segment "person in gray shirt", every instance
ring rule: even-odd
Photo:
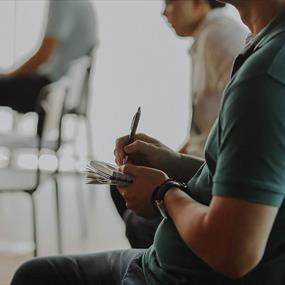
[[[34,111],[38,100],[39,93],[44,86],[61,78],[67,70],[70,63],[75,60],[91,52],[97,44],[97,34],[96,27],[97,27],[94,8],[92,3],[88,0],[74,1],[69,1],[51,0],[49,4],[49,14],[46,29],[40,47],[34,55],[12,72],[2,75],[0,79],[0,106],[7,106],[19,112],[24,113]],[[39,121],[43,121],[44,114],[41,114]]]

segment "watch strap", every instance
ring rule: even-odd
[[[166,213],[162,213],[161,208],[162,205],[163,207],[163,202],[165,194],[172,188],[176,187],[177,188],[178,188],[184,192],[188,189],[187,185],[184,183],[176,181],[172,179],[167,179],[166,181],[157,187],[155,189],[152,195],[152,204],[156,211],[157,211],[165,217],[167,217],[167,215]],[[158,206],[159,204],[159,208]]]

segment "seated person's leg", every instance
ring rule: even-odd
[[[21,76],[15,77],[8,77],[0,78],[0,106],[7,106],[19,112],[24,113],[32,111],[35,111],[35,108],[40,90],[45,86],[50,83],[49,79],[42,75],[32,74],[30,75]]]
[[[118,191],[116,186],[110,186],[110,193],[115,206],[121,217],[124,220],[126,229],[125,232],[127,238],[130,244],[133,248],[148,248],[153,242],[154,235],[158,226],[161,221],[161,217],[152,220],[148,220],[138,216],[133,212],[131,210],[127,209],[125,205],[125,201]]]
[[[49,84],[50,80],[46,76],[37,74],[31,74],[27,75],[13,77],[5,77],[0,79],[0,106],[6,106],[11,108],[19,112],[24,113],[36,111],[38,112],[39,119],[38,124],[38,134],[42,133],[45,115],[44,109],[36,110],[36,106],[38,102],[39,95],[42,88]]]
[[[156,230],[162,219],[161,217],[158,217],[154,219],[150,220],[148,220],[142,217],[138,216],[133,212],[131,210],[127,209],[124,216],[124,220],[126,228],[126,230],[125,234],[129,241],[131,246],[134,248],[146,248],[150,247],[153,243],[153,241]]]
[[[122,281],[131,282],[130,284],[145,285],[144,277],[141,264],[141,258],[144,251],[138,250],[126,250],[122,251],[116,251],[93,254],[73,256],[64,256],[40,258],[36,258],[23,264],[16,272],[10,285],[31,285],[35,284],[48,285],[53,285],[57,284],[64,285],[78,285],[82,284],[103,285],[118,285],[122,283]]]
[[[126,209],[126,205],[125,201],[117,189],[118,188],[114,185],[111,185],[110,188],[110,194],[113,201],[115,205],[116,209],[123,220],[123,218],[124,214],[127,208]]]

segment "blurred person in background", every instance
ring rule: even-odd
[[[192,82],[191,87],[192,117],[189,134],[184,144],[179,151],[182,153],[203,157],[204,146],[211,128],[217,116],[221,98],[225,87],[229,80],[234,60],[236,56],[243,46],[248,32],[241,22],[233,18],[228,8],[224,8],[225,4],[212,0],[166,0],[163,14],[178,36],[185,37],[193,37],[193,43],[190,50],[192,62]],[[125,201],[118,192],[115,186],[111,186],[110,194],[115,205],[120,215],[125,222],[126,234],[131,246],[135,248],[147,248],[153,243],[153,239],[156,229],[162,219],[160,218],[149,220],[139,217],[125,206]]]
[[[91,52],[93,48],[97,43],[97,38],[95,12],[93,5],[89,0],[73,1],[50,0],[48,18],[46,29],[40,46],[33,56],[16,69],[8,74],[2,74],[0,81],[0,106],[7,106],[19,112],[24,113],[34,111],[38,102],[39,94],[42,88],[52,82],[59,80],[66,72],[71,62]],[[41,129],[43,123],[44,113],[39,116],[39,133]]]
[[[192,69],[191,92],[190,99],[192,107],[189,113],[192,113],[189,134],[184,145],[178,150],[182,153],[193,155],[204,158],[204,148],[208,135],[213,124],[217,117],[220,102],[224,89],[230,78],[233,63],[236,56],[243,46],[248,32],[241,22],[233,18],[228,8],[224,8],[225,4],[214,0],[191,0],[187,1],[179,0],[165,0],[164,16],[179,37],[193,37],[193,43],[189,52],[192,63]]]

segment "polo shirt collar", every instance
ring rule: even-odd
[[[259,49],[267,43],[269,42],[279,34],[285,32],[285,11],[284,11],[273,19],[270,22],[253,40],[252,44],[255,46],[255,50]]]

